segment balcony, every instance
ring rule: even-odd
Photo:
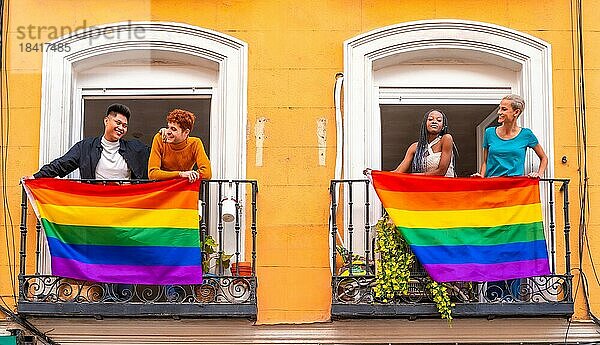
[[[255,270],[256,264],[257,206],[258,183],[251,180],[210,180],[201,182],[200,193],[201,216],[198,222],[204,263],[209,263],[209,271],[204,273],[202,285],[169,285],[165,286],[87,282],[49,275],[49,258],[45,236],[41,225],[28,222],[28,203],[24,190],[22,195],[20,228],[21,236],[18,313],[30,316],[93,316],[99,318],[106,316],[164,316],[177,318],[182,316],[195,317],[236,317],[255,318],[257,310],[256,303],[257,280]],[[35,242],[35,252],[27,250],[27,244]],[[140,184],[146,181],[127,181]],[[250,262],[245,267],[241,262]],[[35,240],[28,238],[34,236]]]
[[[412,319],[423,317],[439,317],[433,297],[426,287],[429,278],[418,262],[412,263],[408,290],[407,294],[396,294],[392,300],[379,299],[374,292],[377,254],[375,248],[377,234],[374,226],[382,212],[369,180],[332,180],[330,185],[331,205],[330,226],[332,243],[343,244],[337,248],[333,245],[330,255],[332,263],[332,318],[401,317]],[[540,186],[543,196],[544,225],[550,260],[551,275],[495,283],[455,282],[446,284],[451,300],[455,305],[452,311],[453,317],[480,317],[493,318],[497,316],[510,317],[552,316],[567,317],[573,314],[572,275],[571,275],[569,238],[570,230],[568,188],[570,180],[560,179],[542,179]],[[563,253],[556,253],[556,243],[562,239]],[[562,216],[557,220],[557,208]],[[356,265],[341,265],[353,261]],[[563,228],[561,233],[556,233],[559,226]]]

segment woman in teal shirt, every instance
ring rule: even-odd
[[[519,127],[517,123],[518,118],[523,112],[525,105],[523,98],[517,95],[506,95],[501,101],[498,112],[500,126],[487,128],[484,135],[483,146],[484,152],[482,165],[479,172],[473,176],[487,177],[508,176],[525,176],[524,169],[526,152],[528,147],[533,149],[541,161],[537,172],[530,172],[527,176],[534,178],[538,178],[543,175],[548,163],[548,159],[537,139],[530,129]],[[488,282],[486,296],[489,300],[501,299],[506,300],[520,300],[520,290],[521,283],[519,279],[506,280],[508,281]]]
[[[518,118],[523,112],[525,105],[523,98],[517,95],[508,95],[503,98],[500,104],[498,112],[498,121],[501,126],[487,128],[484,135],[483,146],[483,161],[479,173],[474,174],[474,176],[486,177],[509,176],[520,176],[524,175],[525,155],[528,147],[532,148],[539,158],[540,162],[537,172],[530,172],[527,176],[537,178],[543,175],[548,163],[548,159],[542,147],[535,136],[530,129],[519,127],[517,123]]]

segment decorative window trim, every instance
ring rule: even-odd
[[[487,23],[459,20],[427,20],[399,24],[377,29],[348,40],[344,42],[344,77],[345,81],[344,96],[344,178],[361,178],[364,167],[379,168],[382,164],[379,149],[372,149],[380,146],[380,128],[379,95],[373,76],[374,64],[378,60],[395,55],[410,53],[440,51],[440,56],[445,51],[489,56],[491,64],[519,66],[520,92],[526,102],[526,109],[522,124],[536,133],[549,158],[547,176],[553,176],[553,135],[551,49],[550,44],[527,34],[503,27]],[[532,158],[529,154],[526,165],[530,167]]]
[[[165,22],[133,22],[129,21],[92,27],[57,39],[48,43],[46,48],[52,47],[56,49],[44,49],[43,59],[41,121],[40,132],[40,166],[62,155],[74,144],[73,139],[77,137],[72,128],[75,117],[82,116],[74,111],[73,98],[76,93],[74,79],[77,69],[92,67],[101,63],[106,63],[106,59],[127,55],[127,52],[142,51],[160,51],[209,60],[218,64],[219,76],[217,86],[214,91],[213,102],[217,102],[211,115],[211,133],[217,140],[214,147],[219,149],[225,159],[219,159],[212,161],[215,178],[227,178],[244,179],[246,174],[247,75],[248,48],[246,43],[230,36],[221,33],[185,24]]]

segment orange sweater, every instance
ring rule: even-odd
[[[199,174],[202,179],[210,179],[212,175],[210,162],[206,154],[201,139],[194,137],[189,137],[183,142],[176,144],[171,144],[163,142],[160,134],[156,134],[153,141],[148,164],[148,171],[149,179],[156,180],[164,180],[179,177],[179,171],[190,171],[196,163],[197,165]]]

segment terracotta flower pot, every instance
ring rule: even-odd
[[[235,275],[244,276],[251,276],[252,274],[252,268],[250,263],[248,262],[241,262],[237,263],[232,263],[230,268],[232,275],[237,276]]]

